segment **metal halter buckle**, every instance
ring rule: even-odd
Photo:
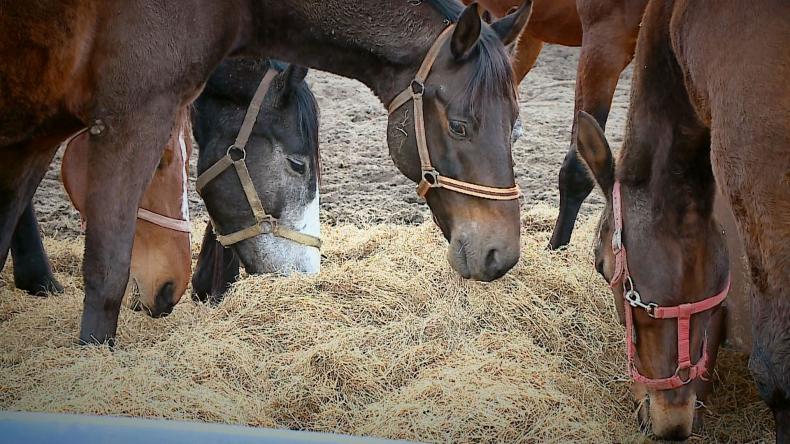
[[[439,180],[440,175],[436,169],[431,169],[429,170],[423,170],[422,175],[423,179],[430,185],[430,188],[437,188],[441,186]]]
[[[261,229],[261,234],[271,234],[275,231],[277,224],[277,219],[270,215],[266,215],[258,221],[258,224]]]
[[[246,159],[246,149],[242,147],[239,147],[235,145],[230,145],[226,151],[226,155],[231,158],[234,162],[243,161]],[[236,151],[240,153],[240,157],[238,159],[234,159],[231,153],[233,152]]]
[[[645,310],[649,316],[654,317],[655,310],[659,306],[655,303],[651,303],[645,304],[641,299],[641,295],[635,290],[633,282],[629,275],[623,283],[624,298],[629,304],[631,306],[635,308],[640,308]]]
[[[414,96],[420,96],[424,95],[425,87],[424,83],[416,79],[413,79],[410,85],[413,97]]]

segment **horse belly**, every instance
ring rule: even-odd
[[[86,82],[86,68],[90,55],[96,23],[96,5],[94,0],[78,1],[65,1],[61,0],[43,1],[12,0],[5,2],[0,12],[0,58],[5,62],[0,65],[0,146],[4,146],[33,136],[42,123],[56,114],[64,111],[72,113],[89,100]]]

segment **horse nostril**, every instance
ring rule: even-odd
[[[488,270],[497,269],[499,253],[497,249],[491,249],[486,256],[485,265]]]
[[[172,312],[175,305],[173,302],[173,298],[175,291],[175,284],[172,282],[167,282],[158,290],[156,297],[154,310],[151,311],[153,317],[163,317],[168,315]]]

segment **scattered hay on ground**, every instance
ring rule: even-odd
[[[82,241],[46,241],[65,294],[45,299],[31,297],[13,289],[10,266],[0,277],[0,408],[6,409],[172,418],[444,442],[627,442],[644,440],[636,431],[632,405],[624,378],[623,331],[616,318],[611,295],[590,264],[591,222],[576,231],[573,247],[561,252],[545,251],[554,214],[543,207],[524,214],[521,263],[503,279],[487,284],[462,281],[447,265],[444,242],[430,223],[419,227],[375,226],[364,230],[353,227],[325,227],[325,258],[320,276],[280,278],[261,276],[242,279],[218,309],[190,303],[188,295],[169,318],[154,320],[124,309],[120,317],[118,349],[75,346],[82,301],[80,270]],[[770,438],[771,418],[757,397],[740,356],[725,352],[718,374],[718,395],[708,403],[707,433],[697,439],[743,441]]]

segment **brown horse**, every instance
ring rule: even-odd
[[[705,379],[714,365],[721,328],[720,294],[728,287],[727,245],[713,216],[716,181],[732,207],[751,270],[753,343],[750,366],[761,395],[775,413],[778,443],[790,442],[790,229],[790,92],[786,86],[790,73],[790,5],[782,0],[762,2],[759,8],[744,8],[742,2],[730,1],[653,1],[647,7],[637,45],[636,63],[626,137],[616,168],[602,130],[593,117],[580,113],[577,146],[607,198],[596,254],[596,267],[613,286],[618,305],[632,331],[627,331],[630,372],[635,379],[634,394],[650,401],[640,417],[650,417],[654,433],[662,438],[683,439],[691,433],[695,402],[703,399],[710,385]],[[674,380],[679,375],[681,384],[657,384],[656,379]],[[732,39],[733,28],[748,39]]]
[[[515,13],[489,26],[481,22],[476,5],[465,9],[456,0],[428,0],[421,2],[381,2],[376,0],[311,2],[186,0],[177,2],[138,0],[110,4],[96,0],[44,0],[36,2],[9,0],[0,9],[0,133],[0,164],[11,166],[0,171],[0,263],[4,263],[14,227],[52,159],[56,143],[84,126],[90,127],[85,217],[87,221],[84,269],[86,295],[79,339],[85,342],[103,342],[114,338],[121,301],[128,278],[137,207],[175,124],[178,112],[193,101],[218,63],[229,54],[269,56],[359,79],[370,87],[383,104],[392,105],[387,136],[391,156],[403,174],[420,183],[420,188],[449,244],[449,263],[464,277],[490,281],[504,275],[519,258],[519,212],[510,148],[511,130],[518,114],[512,72],[504,44],[510,44],[528,19],[532,5],[529,0]]]
[[[592,190],[593,182],[577,156],[575,146],[577,121],[575,117],[581,109],[593,116],[601,127],[605,128],[613,96],[620,74],[632,59],[641,19],[647,0],[535,0],[532,16],[516,42],[513,52],[513,66],[517,81],[522,81],[534,64],[545,42],[567,46],[582,46],[577,72],[574,119],[571,134],[571,145],[559,173],[560,210],[549,245],[552,250],[569,243],[576,218],[582,203]],[[503,17],[519,4],[519,0],[479,0],[479,4],[497,17]],[[473,0],[463,0],[468,3]]]
[[[178,123],[166,146],[155,173],[141,201],[138,211],[134,236],[128,293],[137,297],[130,301],[133,308],[142,309],[152,316],[157,317],[169,314],[186,290],[190,280],[191,266],[191,242],[187,192],[189,161],[192,150],[191,124],[188,111],[184,109],[178,118]],[[82,133],[69,142],[63,157],[61,170],[63,183],[76,209],[83,214],[87,205],[87,184],[90,167],[88,160],[88,134]],[[89,220],[83,218],[84,224],[90,224]]]

